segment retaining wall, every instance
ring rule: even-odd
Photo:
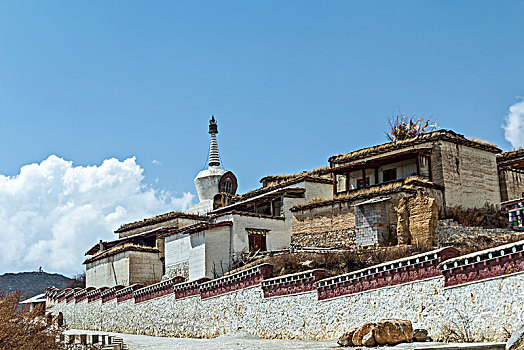
[[[467,327],[476,341],[498,341],[524,321],[524,245],[522,241],[513,244],[456,258],[456,251],[448,248],[390,262],[345,275],[326,278],[327,271],[314,270],[286,276],[270,277],[271,266],[263,265],[218,280],[181,282],[174,281],[169,293],[158,293],[148,300],[128,298],[119,302],[118,295],[127,292],[123,289],[117,292],[117,297],[103,303],[100,297],[88,302],[89,297],[75,303],[66,303],[58,290],[47,290],[48,310],[54,313],[62,312],[67,326],[84,329],[176,337],[211,337],[241,331],[246,331],[264,338],[308,339],[335,339],[343,332],[364,322],[394,317],[411,320],[415,328],[426,328],[434,339],[443,338],[451,328],[460,333]]]

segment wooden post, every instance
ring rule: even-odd
[[[334,172],[333,175],[333,195],[335,196],[337,193],[337,173]]]

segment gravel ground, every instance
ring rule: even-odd
[[[363,349],[362,347],[356,348],[342,348],[334,341],[310,341],[288,340],[274,340],[262,339],[245,332],[229,335],[225,335],[212,339],[173,338],[126,334],[119,333],[78,330],[66,330],[64,334],[105,334],[114,335],[123,338],[124,343],[128,345],[130,350],[148,350],[152,349],[157,350],[204,350],[208,349],[213,350],[302,350],[316,350],[341,349],[359,350]],[[381,350],[504,350],[506,343],[443,343],[430,342],[426,343],[409,343],[399,344],[395,346],[386,346],[375,348]]]
[[[128,346],[130,350],[143,350],[147,349],[164,350],[182,349],[187,350],[201,350],[205,349],[222,350],[271,350],[280,349],[303,350],[323,350],[340,348],[335,341],[305,341],[283,340],[273,340],[261,339],[248,333],[240,333],[232,335],[226,335],[211,339],[170,338],[164,337],[156,337],[106,332],[100,332],[81,330],[69,330],[63,333],[70,334],[88,334],[92,333],[99,334],[109,334],[121,337]]]

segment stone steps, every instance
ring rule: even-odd
[[[57,343],[61,343],[64,345],[64,349],[68,350],[89,349],[116,350],[128,350],[128,346],[124,343],[123,338],[105,334],[94,334],[62,334],[56,338]]]

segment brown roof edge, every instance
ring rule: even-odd
[[[524,148],[520,148],[518,149],[501,153],[497,154],[497,162],[499,163],[514,160],[519,158],[524,157]]]
[[[211,224],[207,223],[198,223],[193,225],[182,227],[184,228],[174,230],[164,233],[159,236],[164,238],[170,236],[178,234],[191,234],[196,233],[210,229],[223,226],[232,226],[234,222],[230,221],[225,221]]]
[[[166,231],[166,230],[175,228],[177,227],[159,227],[148,231],[141,232],[121,238],[118,238],[114,240],[108,241],[102,241],[103,245],[109,249],[115,246],[128,243],[145,238],[154,236]],[[84,255],[93,255],[97,253],[100,242],[93,245]]]
[[[239,211],[237,210],[230,210],[222,213],[216,214],[215,213],[214,218],[222,217],[228,215],[237,215],[244,216],[261,218],[265,219],[284,220],[285,220],[285,217],[279,216],[274,216],[256,213]]]
[[[90,257],[86,259],[83,263],[84,265],[88,263],[102,259],[111,256],[115,255],[121,252],[128,251],[148,252],[153,253],[161,253],[157,248],[144,246],[128,245],[120,245],[114,247],[111,249],[102,252],[96,255]]]
[[[374,192],[359,194],[353,196],[341,197],[323,201],[307,203],[302,205],[298,205],[291,208],[290,207],[290,211],[294,212],[316,208],[330,205],[338,203],[342,203],[361,199],[365,199],[383,195],[386,195],[400,192],[417,193],[417,189],[413,188],[406,187],[406,185],[415,185],[423,187],[434,188],[440,190],[444,190],[443,186],[437,184],[420,181],[412,180],[404,185],[394,188],[381,191],[379,187],[378,187],[376,192]]]
[[[190,214],[182,212],[174,211],[176,212],[171,212],[159,215],[154,217],[143,219],[143,220],[130,223],[123,225],[113,232],[119,233],[134,229],[151,225],[163,222],[174,219],[179,218],[198,220],[206,221],[210,219],[209,216],[205,215]]]
[[[265,181],[269,181],[278,180],[286,181],[300,176],[308,176],[306,175],[312,176],[329,174],[329,165],[325,165],[327,166],[319,167],[319,168],[307,171],[304,171],[300,173],[290,174],[272,175],[268,175],[262,178],[261,178],[259,182],[262,183]]]
[[[337,164],[356,160],[407,147],[428,142],[442,140],[460,144],[494,153],[500,153],[502,150],[494,145],[469,139],[451,130],[442,129],[420,135],[416,137],[395,142],[391,142],[365,148],[361,149],[345,154],[340,154],[329,157],[330,164]]]
[[[303,181],[330,184],[334,183],[332,179],[311,176],[309,175],[303,175],[283,182],[273,186],[267,187],[262,187],[252,191],[247,192],[242,195],[238,195],[233,197],[234,202],[231,204],[244,200],[266,193],[271,191],[289,186]]]

